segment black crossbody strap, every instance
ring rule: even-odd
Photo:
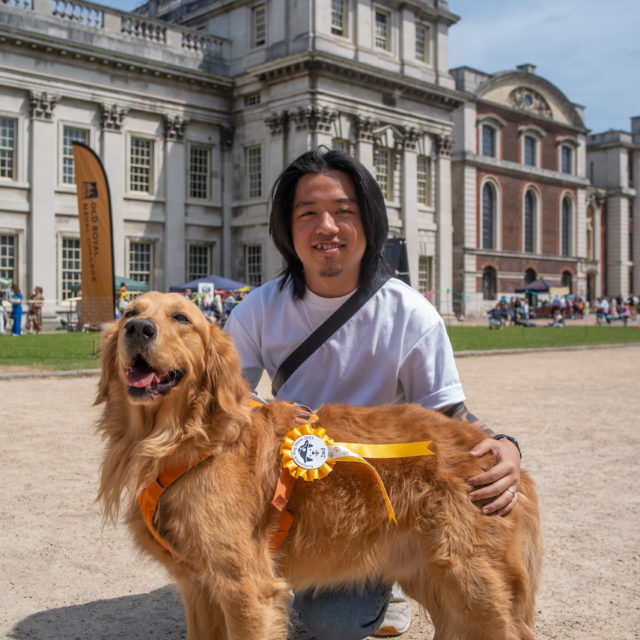
[[[380,274],[367,286],[360,288],[339,307],[333,314],[299,345],[279,367],[272,381],[272,393],[274,397],[282,386],[294,371],[351,317],[381,288],[391,276],[387,274]]]

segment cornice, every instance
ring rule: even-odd
[[[174,65],[133,55],[119,53],[119,51],[97,47],[90,41],[86,43],[51,36],[31,31],[13,29],[0,21],[0,51],[9,49],[16,53],[22,51],[28,55],[42,55],[44,59],[55,57],[73,64],[84,63],[97,66],[106,71],[108,69],[160,79],[201,86],[213,91],[227,91],[234,86],[233,79],[189,68],[178,64]]]
[[[385,91],[400,91],[406,96],[415,97],[451,110],[455,109],[463,103],[464,97],[462,93],[408,77],[398,73],[390,72],[353,60],[320,52],[305,52],[248,68],[247,73],[253,74],[262,82],[269,84],[277,83],[294,74],[321,72],[349,79],[351,82],[357,80],[369,86],[376,86]]]

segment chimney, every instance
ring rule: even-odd
[[[535,65],[528,63],[524,63],[526,64],[516,65],[518,66],[516,68],[520,71],[527,73],[535,74],[536,70],[536,65]]]

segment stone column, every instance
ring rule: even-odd
[[[451,137],[445,133],[436,135],[434,140],[437,154],[436,165],[436,192],[435,196],[437,233],[436,240],[436,305],[445,322],[453,322],[455,318],[453,313],[452,300],[452,230],[451,173]]]
[[[356,158],[375,176],[375,171],[373,153],[373,130],[377,122],[368,116],[362,116],[356,115],[354,118],[354,128],[356,136]]]
[[[179,115],[164,117],[165,156],[164,160],[165,170],[165,220],[164,243],[164,289],[168,289],[172,285],[185,281],[185,214],[186,188],[185,181],[187,174],[186,149],[184,143],[184,136],[188,120]]]
[[[116,104],[101,104],[102,147],[100,155],[108,180],[111,200],[113,257],[114,261],[114,276],[126,277],[125,269],[124,206],[124,199],[126,179],[126,158],[128,151],[125,138],[122,134],[123,123],[128,109]]]
[[[418,132],[413,128],[409,128],[405,133],[404,139],[400,142],[402,150],[402,213],[404,220],[404,234],[406,241],[410,277],[413,287],[417,289],[418,283],[419,253],[419,234],[417,188],[417,158],[416,147]]]
[[[56,275],[58,271],[54,201],[58,148],[53,117],[53,111],[60,97],[44,92],[29,91],[31,123],[31,140],[30,213],[27,228],[27,263],[31,268],[29,290],[37,285],[43,287],[45,299],[50,300],[43,307],[43,315],[53,314],[55,307],[53,300],[58,299],[57,280]],[[29,291],[23,291],[26,300]]]
[[[232,225],[233,185],[233,157],[232,153],[233,147],[235,129],[232,123],[220,124],[220,155],[221,175],[222,237],[221,241],[222,269],[222,273],[223,277],[231,278],[231,258],[232,244],[231,229]]]
[[[608,196],[607,205],[607,262],[606,267],[607,289],[605,293],[608,297],[616,297],[620,292],[624,296],[628,290],[629,280],[629,213],[630,201],[626,195],[616,194]]]

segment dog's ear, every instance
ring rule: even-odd
[[[110,383],[116,378],[117,374],[116,360],[118,333],[118,323],[112,323],[103,330],[100,341],[99,354],[101,365],[101,373],[94,405],[97,405],[105,401],[108,395]]]
[[[233,415],[243,408],[248,396],[249,390],[248,383],[242,378],[240,360],[230,337],[227,333],[213,325],[209,326],[209,340],[205,352],[205,365],[207,369],[211,394],[215,397],[217,405],[224,411]]]

